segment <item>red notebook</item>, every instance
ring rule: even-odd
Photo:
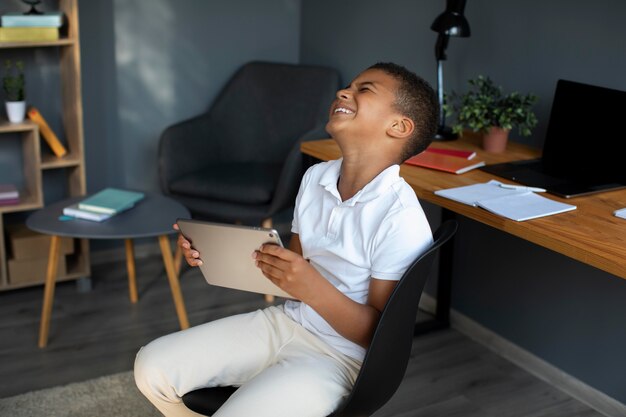
[[[461,174],[485,165],[485,161],[471,161],[463,158],[430,152],[425,151],[406,160],[405,163],[412,165],[448,172],[457,174]]]
[[[455,149],[448,149],[433,147],[428,147],[425,152],[435,153],[463,158],[469,160],[473,159],[476,155],[476,153],[472,151],[461,150]]]

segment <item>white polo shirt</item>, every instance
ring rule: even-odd
[[[382,172],[349,200],[342,201],[337,186],[342,163],[340,159],[315,165],[308,169],[302,180],[295,206],[292,232],[299,235],[304,257],[310,260],[311,265],[339,290],[353,300],[363,304],[367,301],[370,278],[385,280],[399,280],[410,264],[433,243],[432,233],[428,222],[413,190],[399,175],[399,165],[393,165]],[[319,315],[310,307],[302,302],[289,300],[285,304],[285,313],[342,353],[362,361],[366,350],[341,336]]]

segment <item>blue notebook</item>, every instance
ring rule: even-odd
[[[117,189],[115,188],[107,188],[81,201],[78,205],[79,209],[100,213],[111,214],[115,214],[127,210],[134,206],[136,202],[140,201],[144,197],[144,193]]]

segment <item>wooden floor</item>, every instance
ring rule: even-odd
[[[136,305],[131,304],[128,297],[125,264],[120,262],[92,267],[93,291],[80,293],[73,282],[58,284],[56,293],[48,347],[43,350],[36,347],[43,289],[39,287],[0,293],[0,398],[43,388],[87,379],[132,369],[134,356],[139,347],[158,336],[178,330],[178,323],[160,257],[153,257],[137,261],[138,284],[141,297]],[[600,416],[600,414],[525,372],[454,330],[446,330],[415,338],[412,356],[405,380],[394,397],[376,416],[471,417],[548,417],[553,416],[582,417]],[[248,311],[266,306],[262,296],[208,286],[197,270],[184,269],[181,282],[191,325],[240,312]]]

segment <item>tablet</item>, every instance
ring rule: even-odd
[[[293,298],[263,275],[260,269],[255,266],[255,261],[250,255],[264,243],[271,243],[283,246],[279,236],[276,230],[257,227],[224,224],[178,218],[177,223],[183,236],[190,241],[193,248],[199,252],[203,264],[199,267],[204,277],[209,284],[224,287],[289,298]]]

